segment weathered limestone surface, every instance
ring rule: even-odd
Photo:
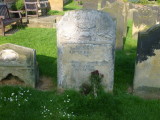
[[[135,68],[134,85],[134,92],[135,94],[143,97],[154,98],[160,98],[160,81],[159,77],[160,73],[160,33],[160,25],[157,25],[144,32],[139,33],[138,42],[137,59]]]
[[[67,12],[62,18],[59,22],[57,26],[57,31],[58,59],[58,86],[64,88],[70,88],[78,90],[83,83],[90,83],[89,80],[90,73],[94,71],[95,70],[99,70],[100,73],[104,74],[104,78],[102,82],[102,85],[107,92],[112,91],[113,87],[114,73],[114,57],[115,41],[116,37],[115,33],[116,29],[115,21],[111,18],[109,14],[102,12],[94,10],[78,10],[80,11],[75,11]]]
[[[124,44],[123,38],[126,37],[127,31],[127,16],[128,12],[127,11],[127,7],[126,3],[122,2],[123,1],[113,0],[115,1],[111,0],[109,1],[107,1],[105,6],[106,7],[102,8],[102,11],[108,12],[112,17],[116,18],[117,24],[116,39],[116,48],[118,49],[122,49],[123,47],[123,42]]]
[[[153,10],[149,7],[147,6],[142,6],[144,7],[140,7],[136,9],[138,10],[134,11],[133,16],[133,23],[132,34],[135,39],[137,39],[138,33],[138,32],[143,31],[150,27],[154,25],[156,25],[157,17],[157,11]]]
[[[97,10],[98,8],[98,0],[82,0],[83,4],[83,8],[86,9],[93,9]]]
[[[63,11],[63,0],[49,0],[50,5],[51,9],[52,10]]]
[[[10,74],[17,77],[24,82],[26,86],[28,86],[35,87],[36,81],[37,83],[38,75],[38,68],[36,62],[36,51],[33,49],[20,46],[8,43],[9,44],[0,45],[0,82]]]

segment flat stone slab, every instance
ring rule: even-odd
[[[55,28],[56,26],[56,21],[57,23],[56,19],[62,16],[58,15],[55,15],[53,16],[41,16],[37,18],[38,17],[29,17],[29,22],[28,27],[37,28]]]

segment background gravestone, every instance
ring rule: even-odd
[[[9,77],[11,75],[16,77],[20,79],[24,84],[24,85],[28,86],[35,87],[36,81],[37,83],[38,75],[38,68],[36,62],[36,51],[33,49],[20,46],[12,44],[3,44],[5,45],[0,45],[0,84],[5,84],[5,78]],[[7,79],[6,81],[8,81]]]
[[[50,9],[52,10],[63,11],[63,0],[48,0],[50,5]]]
[[[138,8],[137,8],[135,12],[134,10],[133,17],[133,23],[132,34],[133,38],[137,39],[138,35],[138,32],[143,31],[150,27],[154,25],[156,25],[157,19],[157,11],[154,10],[147,6],[142,6]]]
[[[98,0],[81,0],[83,3],[83,8],[86,9],[93,9],[97,10],[98,8]]]
[[[106,5],[103,9],[102,7],[102,11],[104,11],[108,13],[113,17],[116,18],[117,24],[116,39],[116,49],[122,49],[123,47],[123,43],[124,43],[123,39],[126,37],[127,31],[127,7],[126,3],[125,3],[122,1],[115,0],[111,0],[106,2]]]
[[[57,26],[58,60],[58,86],[64,88],[71,88],[79,90],[80,86],[84,83],[89,83],[89,78],[91,73],[95,70],[97,70],[104,75],[104,79],[102,81],[102,86],[104,87],[105,91],[112,91],[113,87],[114,73],[114,60],[115,38],[115,30],[116,28],[115,21],[106,13],[94,10],[78,10],[80,11],[75,11],[67,12],[62,18],[59,22]]]
[[[144,32],[139,33],[138,39],[137,58],[135,70],[134,83],[134,90],[135,94],[144,97],[148,97],[155,98],[159,97],[160,99],[160,76],[159,78],[160,72],[160,33],[160,25],[157,25]]]

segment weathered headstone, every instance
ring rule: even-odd
[[[67,12],[62,18],[59,22],[57,26],[58,59],[58,86],[64,88],[70,88],[78,90],[83,83],[89,83],[89,77],[91,73],[95,70],[99,70],[100,73],[104,75],[104,79],[102,81],[102,85],[107,92],[112,91],[113,87],[114,73],[114,55],[116,32],[115,34],[116,28],[115,21],[111,18],[109,14],[102,12],[94,10],[78,10],[80,11],[75,11]]]
[[[106,3],[106,7],[105,7],[101,10],[107,12],[113,17],[116,18],[117,22],[117,26],[116,39],[116,49],[122,49],[123,47],[124,40],[123,42],[124,37],[126,37],[127,29],[127,8],[126,3],[125,3],[121,1],[116,0],[116,1],[109,2],[108,0]]]
[[[83,8],[86,9],[93,9],[97,10],[98,8],[98,0],[81,0],[83,3]]]
[[[157,17],[157,12],[151,9],[150,7],[146,6],[142,6],[136,9],[138,11],[134,11],[133,16],[133,23],[132,34],[133,38],[137,39],[138,35],[138,31],[139,32],[143,31],[150,27],[154,25],[156,25]]]
[[[38,75],[38,68],[36,62],[36,51],[33,49],[20,46],[8,43],[9,44],[6,44],[0,45],[0,85],[2,82],[5,83],[5,81],[4,79],[9,75],[11,75],[17,77],[22,81],[23,81],[25,86],[28,86],[35,87],[36,81],[37,83]]]
[[[145,32],[140,32],[138,38],[138,42],[137,57],[135,69],[134,84],[134,93],[137,95],[144,97],[156,98],[160,98],[160,76],[159,78],[160,72],[160,33],[160,25],[157,25],[149,29]]]
[[[63,0],[49,0],[51,10],[63,11]]]

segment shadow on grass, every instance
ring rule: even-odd
[[[40,76],[42,76],[42,75],[50,77],[55,78],[56,81],[57,79],[57,59],[53,57],[50,57],[42,55],[37,55],[37,59],[39,67]]]
[[[66,8],[64,7],[63,9],[64,11],[75,10],[74,8]]]
[[[115,77],[114,86],[114,92],[126,92],[128,88],[133,86],[134,73],[135,67],[136,51],[137,47],[136,46],[136,40],[133,40],[131,36],[132,32],[131,31],[131,26],[128,26],[127,29],[127,36],[123,38],[124,42],[124,49],[121,51],[116,51],[115,64],[115,70],[114,79]]]
[[[69,1],[64,4],[65,5],[66,5],[74,1],[72,0],[67,0]]]

